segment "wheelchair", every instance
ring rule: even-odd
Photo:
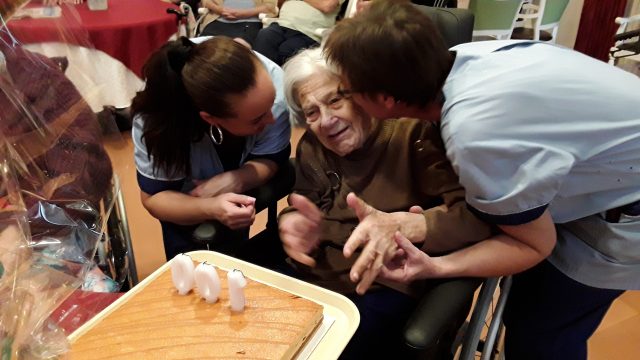
[[[94,261],[103,273],[121,285],[120,291],[124,292],[132,288],[139,282],[135,260],[122,192],[118,176],[114,174],[111,189],[101,202],[100,207],[100,211],[103,219],[106,219],[103,227],[105,230],[97,245]]]
[[[609,52],[609,64],[620,67],[640,75],[640,45],[640,28],[638,28],[638,24],[640,24],[640,15],[635,15],[627,18],[618,17],[614,20],[619,26],[614,37],[614,45]],[[637,25],[635,29],[629,31],[629,25],[633,25]],[[635,69],[633,68],[635,64]]]

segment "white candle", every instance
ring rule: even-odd
[[[214,303],[217,301],[221,291],[221,286],[218,274],[214,265],[204,262],[195,267],[195,280],[196,286],[201,297],[205,299],[207,303]]]
[[[186,295],[194,288],[194,265],[192,259],[188,255],[182,254],[177,254],[172,260],[171,265],[172,277],[173,283],[180,295]]]
[[[243,311],[245,306],[245,300],[244,289],[247,283],[246,279],[241,271],[236,269],[232,269],[234,270],[228,272],[227,275],[231,310],[238,312]]]

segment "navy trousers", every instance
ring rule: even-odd
[[[229,23],[216,20],[208,24],[199,36],[225,36],[233,38],[242,38],[248,43],[253,46],[255,40],[258,33],[262,28],[262,22],[245,22]]]
[[[599,325],[613,301],[625,291],[594,288],[575,281],[565,275],[548,262],[545,261],[533,268],[513,277],[513,283],[504,313],[505,333],[505,355],[507,359],[530,360],[587,360],[587,341]]]
[[[409,359],[408,350],[402,337],[402,330],[407,320],[417,303],[415,299],[398,291],[388,288],[381,288],[369,292],[361,296],[356,294],[348,296],[355,304],[360,314],[360,324],[354,335],[340,357],[339,360],[358,359]]]
[[[294,55],[301,50],[307,48],[319,45],[316,41],[299,31],[280,26],[278,23],[273,23],[268,27],[260,30],[253,45],[253,49],[279,65],[283,65],[287,59]]]

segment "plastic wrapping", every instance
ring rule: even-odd
[[[82,288],[103,291],[117,291],[124,280],[123,269],[116,269],[115,258],[123,259],[123,254],[114,257],[108,227],[115,220],[112,211],[120,189],[114,178],[112,163],[103,145],[103,130],[117,128],[112,124],[100,124],[96,115],[86,101],[87,94],[81,94],[64,73],[64,59],[54,59],[26,50],[4,25],[9,16],[23,1],[0,0],[0,140],[0,359],[41,359],[58,358],[68,350],[66,335],[71,328],[62,323],[80,313],[91,315],[106,306],[104,301],[90,301],[76,289]],[[85,37],[76,26],[73,30],[61,29],[67,35]],[[121,247],[122,239],[118,239],[116,230],[117,247]],[[66,301],[67,308],[59,307]]]

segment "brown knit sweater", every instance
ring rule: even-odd
[[[424,215],[427,226],[427,234],[422,247],[424,251],[438,253],[457,249],[486,238],[490,235],[490,227],[478,219],[468,211],[464,199],[464,192],[447,158],[437,125],[423,123],[413,119],[375,121],[373,130],[363,147],[344,157],[339,156],[323,147],[312,132],[307,131],[299,142],[296,156],[297,162],[295,192],[305,196],[317,205],[324,214],[322,226],[321,244],[314,256],[317,262],[316,268],[309,268],[300,264],[295,264],[307,281],[343,293],[354,293],[355,285],[348,280],[349,271],[358,254],[346,260],[342,254],[342,248],[351,233],[359,223],[355,213],[347,206],[346,197],[349,192],[353,192],[375,208],[385,212],[406,211],[413,205],[421,205],[425,210]],[[410,285],[386,282],[381,283],[406,293],[415,294],[420,284]],[[295,210],[287,207],[286,212]]]

